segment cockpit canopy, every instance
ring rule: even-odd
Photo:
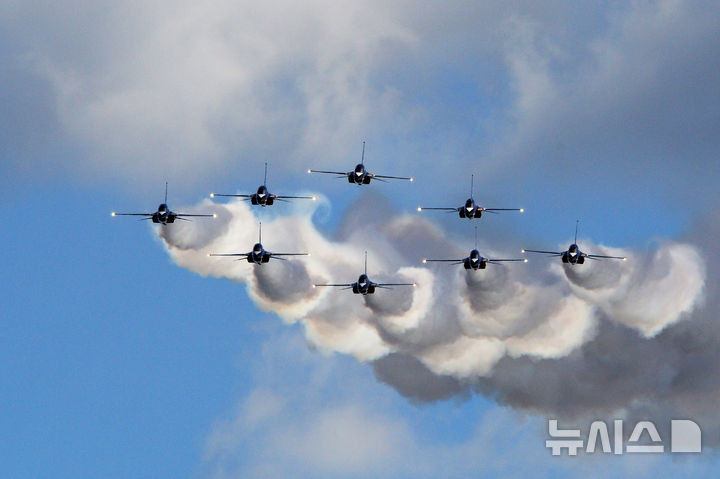
[[[475,205],[474,201],[472,198],[468,198],[465,203],[465,208],[468,210],[470,210],[474,209]]]
[[[158,212],[162,214],[166,213],[168,211],[168,207],[167,204],[160,204],[158,207]]]
[[[358,280],[358,284],[362,286],[365,286],[369,281],[368,276],[364,274],[361,274]]]
[[[355,175],[360,176],[364,174],[364,166],[361,164],[357,164],[354,170]]]
[[[257,194],[259,197],[263,197],[267,195],[268,191],[265,185],[261,185],[257,190]]]
[[[256,243],[253,248],[253,253],[258,254],[261,252],[262,252],[263,248],[261,244],[262,243]]]
[[[568,249],[568,252],[572,255],[578,254],[577,253],[579,249],[577,245],[578,244],[571,244]]]
[[[470,259],[475,262],[481,259],[481,255],[480,255],[478,250],[475,249],[470,252]]]

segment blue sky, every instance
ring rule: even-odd
[[[524,206],[527,212],[480,219],[480,239],[497,251],[564,246],[572,237],[575,218],[581,218],[581,240],[649,255],[669,244],[687,244],[701,252],[708,264],[703,303],[656,335],[641,339],[642,326],[622,322],[640,355],[670,343],[685,348],[717,312],[712,267],[718,256],[709,239],[717,228],[717,108],[720,104],[717,6],[712,4],[605,2],[591,9],[567,9],[561,4],[453,4],[421,11],[400,2],[359,7],[315,1],[302,8],[281,2],[251,7],[219,1],[202,6],[161,2],[141,6],[11,5],[0,8],[2,57],[7,73],[1,78],[0,242],[5,248],[0,306],[0,429],[0,471],[7,477],[436,477],[668,475],[715,476],[718,466],[714,449],[698,457],[612,457],[552,458],[544,445],[549,404],[514,402],[510,383],[522,361],[557,363],[557,371],[583,371],[570,361],[602,343],[604,332],[561,358],[507,357],[488,381],[458,376],[465,392],[442,401],[417,403],[377,379],[373,364],[308,341],[303,319],[291,324],[251,302],[245,283],[196,274],[192,266],[180,267],[150,224],[110,216],[111,211],[152,211],[162,200],[164,181],[169,181],[169,206],[179,211],[204,201],[210,191],[253,191],[262,180],[262,162],[270,161],[269,187],[282,195],[316,191],[331,200],[312,216],[316,228],[336,244],[357,209],[390,205],[395,212],[376,214],[388,223],[422,204],[454,205],[466,199],[470,173],[476,173],[475,198],[490,206]],[[719,374],[708,368],[702,387],[648,388],[628,397],[623,414],[661,419],[684,413],[707,422],[705,441],[717,445],[716,419],[703,408]],[[350,169],[360,159],[361,139],[367,139],[366,164],[372,172],[415,176],[414,184],[373,184],[363,191],[337,179],[306,175],[306,168]],[[464,252],[472,243],[472,228],[454,217],[421,213]],[[304,210],[279,204],[259,216],[275,220]],[[361,255],[342,264],[349,280],[358,274]],[[542,278],[550,269],[534,257],[530,274]],[[597,324],[615,324],[612,309],[604,309]],[[343,298],[369,315],[360,297]],[[638,410],[639,397],[658,406]],[[621,356],[610,346],[603,353]],[[679,397],[691,407],[677,407]]]

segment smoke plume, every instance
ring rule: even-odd
[[[201,222],[178,223],[158,230],[175,263],[204,276],[226,278],[245,285],[249,295],[261,310],[276,312],[286,323],[302,322],[309,343],[320,350],[353,355],[357,360],[371,363],[377,378],[415,403],[465,396],[473,391],[494,397],[500,402],[529,411],[575,417],[619,411],[649,416],[673,413],[704,416],[720,383],[718,375],[702,366],[717,364],[720,336],[711,313],[717,306],[703,302],[706,285],[705,258],[693,244],[662,241],[645,251],[633,251],[594,244],[581,238],[581,249],[597,254],[629,256],[629,261],[587,261],[582,265],[564,265],[556,258],[532,257],[530,263],[491,264],[485,270],[471,271],[441,263],[425,268],[420,261],[425,256],[463,258],[469,252],[454,246],[437,225],[416,214],[393,214],[389,208],[374,208],[376,220],[368,221],[352,206],[332,239],[321,233],[313,223],[313,213],[324,204],[321,197],[320,206],[293,205],[292,215],[275,217],[263,222],[263,245],[269,252],[311,252],[310,256],[256,266],[229,258],[207,257],[207,253],[244,253],[258,240],[258,220],[247,203],[201,204],[196,210],[219,213],[211,225]],[[312,283],[353,283],[363,269],[363,250],[368,249],[368,275],[376,282],[417,282],[417,286],[378,290],[375,295],[359,296],[332,288],[313,288]],[[507,257],[512,252],[496,250],[489,244],[477,245],[484,257]]]

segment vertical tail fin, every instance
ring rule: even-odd
[[[165,199],[164,204],[167,204],[167,195],[168,187],[168,183],[166,180],[165,195]]]
[[[471,174],[471,185],[470,198],[473,198],[473,194],[474,178],[474,174]]]
[[[363,140],[362,143],[362,148],[361,163],[364,167],[364,158],[365,144],[365,140]]]
[[[576,221],[575,235],[574,244],[577,244],[577,236],[579,220],[578,218]]]
[[[268,164],[269,163],[265,162],[265,167],[264,180],[263,185],[267,185],[267,176]]]
[[[367,276],[367,251],[365,251],[364,269],[364,272]]]

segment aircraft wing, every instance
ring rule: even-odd
[[[346,283],[342,284],[313,284],[313,287],[351,287],[355,284],[353,283]]]
[[[585,257],[596,259],[594,258],[601,259],[618,259],[626,261],[628,257],[610,256],[604,255],[600,255],[586,254]]]
[[[488,258],[487,263],[508,262],[526,262],[529,260],[522,258],[524,259],[489,259]]]
[[[416,283],[375,283],[375,287],[385,288],[393,286],[416,286]]]
[[[308,169],[308,173],[314,173],[333,174],[345,176],[349,174],[349,172],[325,171],[327,170],[316,170]]]
[[[436,210],[451,211],[453,212],[458,211],[458,207],[425,207],[419,206],[417,211],[428,210]]]
[[[119,213],[113,212],[112,211],[111,216],[141,216],[152,217],[154,213]]]
[[[539,250],[523,249],[522,251],[523,253],[527,252],[538,253],[548,254],[561,256],[564,253],[562,252],[547,251]]]
[[[280,257],[282,256],[309,256],[309,253],[275,253],[269,252],[270,257],[276,259],[283,260],[285,259]]]
[[[278,199],[309,199],[316,200],[316,196],[290,196],[280,195],[276,195],[275,198]]]
[[[222,257],[246,257],[252,253],[250,252],[246,252],[248,253],[238,253],[222,254],[208,253],[208,256],[213,257],[213,256]]]
[[[379,178],[392,179],[407,180],[412,182],[415,179],[412,177],[403,177],[393,176],[381,175],[373,174],[373,178]]]
[[[482,211],[492,212],[505,211],[515,211],[524,212],[524,208],[482,208]]]
[[[450,262],[456,264],[460,264],[464,262],[464,259],[429,259],[425,258],[421,261],[424,263],[433,262]]]
[[[253,195],[245,194],[223,194],[211,193],[210,196],[211,198],[218,197],[236,197],[249,198]]]
[[[178,219],[183,219],[186,217],[210,217],[215,218],[218,216],[215,214],[192,214],[174,213],[174,216]]]

